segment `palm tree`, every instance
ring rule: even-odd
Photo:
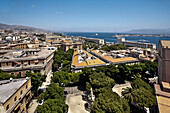
[[[125,88],[122,89],[125,91],[122,91],[122,96],[130,103],[135,104],[137,101],[137,91],[129,87]]]

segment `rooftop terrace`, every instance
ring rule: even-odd
[[[72,66],[79,67],[87,67],[92,66],[103,65],[107,64],[105,62],[99,59],[91,54],[84,50],[77,50],[79,51],[75,51],[72,59]]]
[[[104,53],[98,50],[93,50],[92,53],[93,53],[105,60],[109,62],[116,63],[114,64],[121,63],[131,62],[135,61],[134,62],[139,60],[136,58],[131,57],[117,58],[113,58],[112,56],[108,55],[106,54],[108,53]]]
[[[55,50],[41,49],[25,49],[21,50],[1,50],[0,53],[6,52],[4,53],[6,54],[2,54],[0,57],[0,62],[14,61],[29,60],[44,59],[45,59],[52,54]]]
[[[6,80],[0,81],[0,103],[4,103],[18,90],[22,85],[26,83],[28,79],[26,78],[22,78],[20,79],[14,79],[10,81],[11,80]]]

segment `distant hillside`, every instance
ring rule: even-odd
[[[23,31],[21,30],[28,31],[33,31],[42,32],[40,31],[44,32],[42,31],[47,32],[51,32],[49,30],[41,29],[27,26],[17,25],[9,25],[0,23],[0,29],[8,29],[13,30],[17,30],[21,31],[19,30]]]
[[[131,33],[144,34],[170,34],[170,28],[168,29],[136,29],[126,32],[127,33]]]

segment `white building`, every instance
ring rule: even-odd
[[[145,43],[130,41],[126,41],[125,38],[119,37],[117,39],[117,44],[120,44],[133,46],[141,48],[147,48],[156,49],[156,44],[149,43]]]

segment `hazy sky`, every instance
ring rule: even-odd
[[[42,28],[59,31],[78,31],[91,32],[95,31],[104,32],[120,32],[127,31],[132,29],[155,28],[155,29],[170,28],[170,0],[0,0],[0,23],[10,24],[31,26],[35,27]]]

